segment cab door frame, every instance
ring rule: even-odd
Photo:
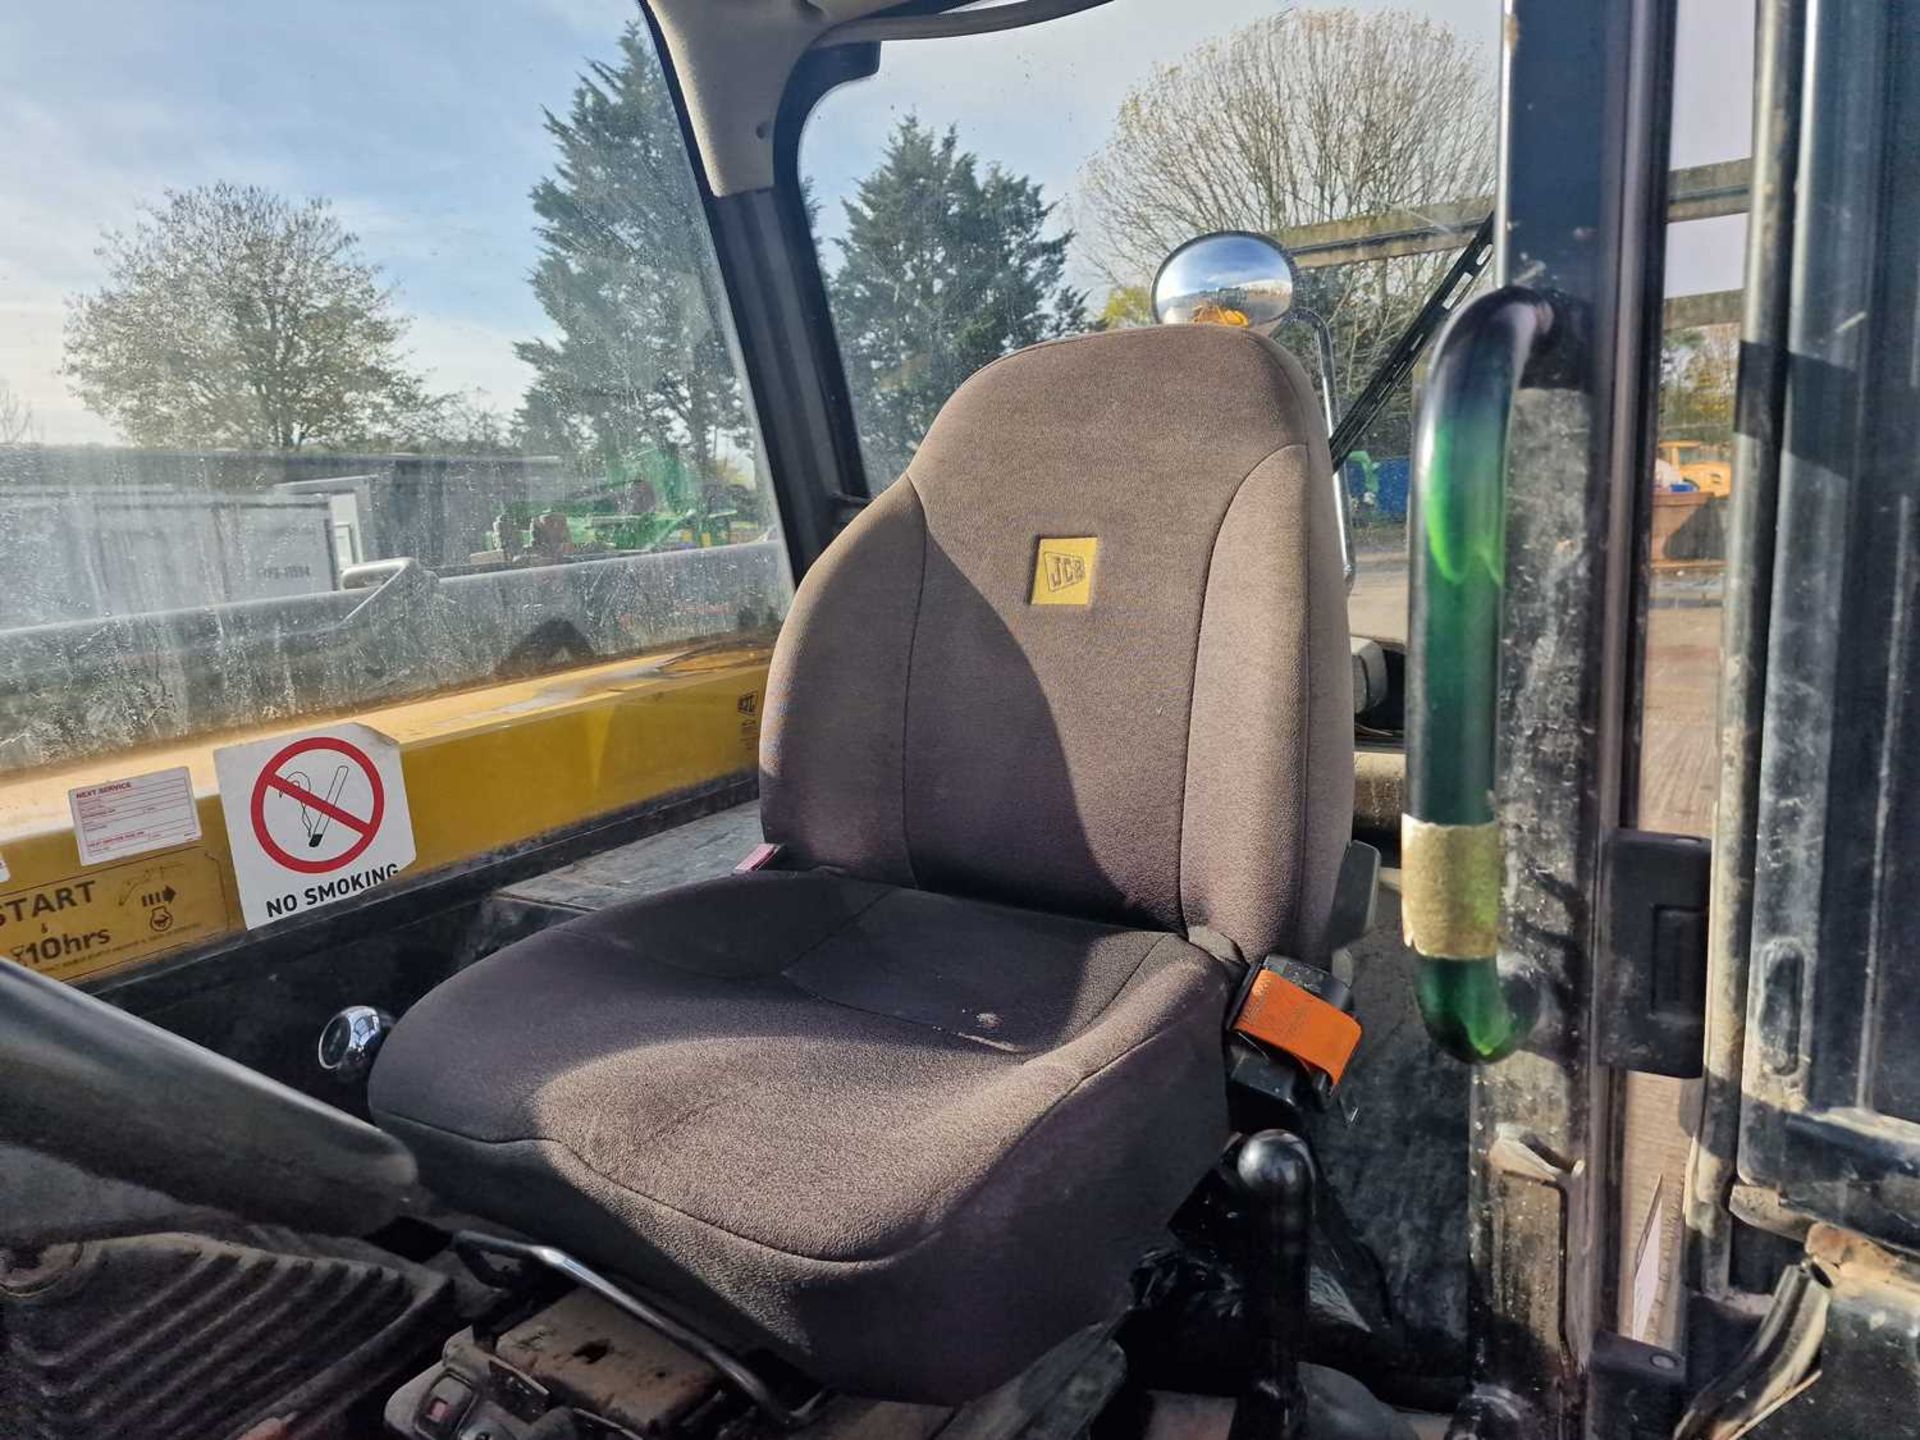
[[[1507,857],[1501,900],[1501,966],[1532,975],[1540,998],[1540,1022],[1526,1048],[1501,1063],[1475,1068],[1471,1094],[1469,1199],[1474,1390],[1459,1419],[1476,1435],[1575,1437],[1588,1432],[1596,1351],[1617,1309],[1616,1079],[1594,1044],[1596,1001],[1608,979],[1602,933],[1603,858],[1609,838],[1632,824],[1636,792],[1639,646],[1646,576],[1642,479],[1651,466],[1661,323],[1674,30],[1673,0],[1570,6],[1554,0],[1508,0],[1504,39],[1495,261],[1497,284],[1523,286],[1550,301],[1559,334],[1524,373],[1511,417],[1496,786]]]

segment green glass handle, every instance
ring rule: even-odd
[[[1505,480],[1509,419],[1528,357],[1553,327],[1553,309],[1540,295],[1509,286],[1473,300],[1453,318],[1437,344],[1416,433],[1409,531],[1411,604],[1407,683],[1407,778],[1402,840],[1403,912],[1406,941],[1421,957],[1416,992],[1429,1035],[1447,1052],[1474,1064],[1496,1060],[1524,1043],[1537,1016],[1537,996],[1527,977],[1501,974],[1497,965],[1501,855],[1493,797],[1501,604],[1505,573]]]

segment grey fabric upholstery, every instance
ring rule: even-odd
[[[744,1341],[765,1340],[818,1378],[854,1393],[950,1403],[991,1388],[1075,1328],[1116,1308],[1130,1267],[1217,1153],[1226,1133],[1219,1029],[1237,974],[1178,937],[1036,914],[815,872],[749,875],[687,888],[545,931],[473,966],[427,996],[392,1034],[374,1074],[371,1101],[381,1124],[410,1143],[430,1180],[454,1201],[646,1284]]]
[[[1219,326],[1179,326],[1089,336],[1034,347],[987,366],[950,399],[904,477],[874,502],[806,576],[782,634],[769,687],[761,770],[766,834],[806,860],[892,881],[1127,923],[1226,934],[1250,957],[1277,951],[1316,960],[1352,808],[1351,664],[1327,451],[1311,387],[1295,361],[1263,337]],[[1084,608],[1028,604],[1038,540],[1081,535],[1099,538],[1093,602]]]
[[[1285,352],[1246,331],[1183,326],[1054,342],[991,364],[953,396],[904,477],[869,507],[804,578],[774,656],[762,751],[763,825],[802,873],[737,877],[604,912],[521,942],[459,975],[405,1015],[373,1074],[375,1115],[415,1148],[428,1182],[451,1200],[632,1276],[839,1387],[872,1396],[953,1402],[1002,1381],[1053,1341],[1109,1311],[1129,1270],[1226,1139],[1221,1029],[1238,970],[1180,938],[1204,928],[1250,955],[1320,956],[1352,798],[1350,659],[1325,441],[1305,376]],[[1097,539],[1087,605],[1031,604],[1042,540]]]

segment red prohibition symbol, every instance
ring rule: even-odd
[[[384,790],[378,771],[364,751],[342,739],[319,736],[298,740],[282,749],[263,767],[251,793],[250,816],[254,836],[267,856],[279,865],[299,873],[323,874],[345,867],[365,852],[379,831],[385,808]],[[357,839],[337,856],[323,860],[304,859],[292,853],[274,839],[265,822],[264,802],[271,789],[291,797],[309,810],[356,833]],[[299,756],[316,751],[328,751],[344,757],[364,774],[372,796],[371,814],[362,818],[280,774],[281,767]]]

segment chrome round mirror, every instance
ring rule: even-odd
[[[1160,267],[1152,287],[1152,308],[1158,323],[1214,323],[1260,328],[1273,325],[1291,310],[1295,285],[1295,268],[1287,252],[1271,239],[1253,232],[1227,231],[1201,235],[1180,245]]]

